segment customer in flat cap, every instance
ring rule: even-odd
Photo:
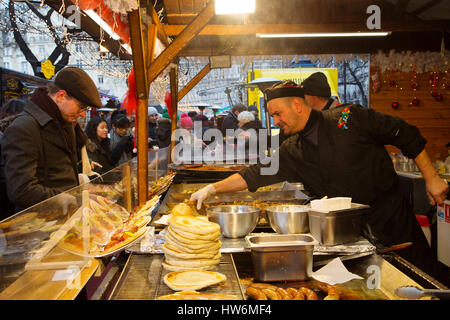
[[[81,157],[80,150],[85,145],[87,138],[85,134],[77,123],[78,118],[85,115],[85,111],[88,106],[101,108],[102,106],[98,91],[94,83],[87,73],[76,67],[67,67],[58,72],[54,80],[45,87],[40,87],[36,89],[25,106],[24,110],[5,131],[2,143],[2,154],[5,158],[5,171],[8,197],[15,205],[17,210],[26,208],[54,196],[79,184],[78,169]],[[64,192],[59,198],[65,204],[67,199],[72,199]]]
[[[409,204],[408,200],[404,198],[399,185],[399,179],[384,145],[393,145],[399,148],[403,154],[414,160],[424,177],[427,194],[431,203],[443,204],[449,189],[448,184],[437,174],[425,150],[426,141],[416,127],[399,118],[377,112],[359,105],[347,105],[324,111],[313,110],[305,101],[303,88],[290,81],[284,81],[265,91],[265,104],[276,125],[286,134],[291,136],[279,147],[278,170],[273,174],[264,174],[263,168],[271,165],[255,164],[221,181],[208,185],[191,196],[191,201],[197,201],[197,208],[207,198],[213,194],[247,189],[252,192],[260,187],[283,181],[301,181],[310,194],[318,198],[327,197],[352,197],[352,202],[369,205],[370,209],[362,216],[362,232],[373,244],[387,247],[398,243],[413,242],[411,246],[397,253],[430,275],[439,276],[437,261],[433,254]]]
[[[304,100],[310,105],[312,109],[321,110],[321,111],[336,107],[340,105],[339,101],[335,99],[331,98],[331,89],[328,83],[327,78],[323,72],[317,72],[312,74],[301,83],[303,87],[305,95]]]

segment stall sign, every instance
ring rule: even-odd
[[[438,260],[444,264],[450,267],[450,200],[446,200],[443,205],[437,207],[437,252]]]
[[[331,89],[331,96],[339,98],[338,91],[338,69],[334,68],[287,68],[283,69],[258,69],[250,70],[248,74],[248,82],[263,77],[270,77],[282,80],[291,80],[300,85],[307,77],[316,72],[321,72],[325,74]],[[262,92],[256,88],[249,88],[248,93],[248,103],[249,105],[253,104],[257,106],[259,111],[259,117],[261,120],[261,105],[264,101]]]
[[[50,60],[49,61],[48,59],[43,62],[41,62],[41,71],[44,75],[46,79],[51,79],[55,73],[55,67]]]

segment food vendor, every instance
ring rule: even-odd
[[[336,107],[340,105],[339,101],[331,97],[331,89],[328,83],[328,81],[324,73],[320,72],[315,72],[303,81],[302,84],[304,91],[304,98],[311,108],[314,109],[323,111],[332,108]]]
[[[408,157],[414,159],[425,180],[427,193],[432,203],[443,203],[449,188],[446,182],[438,176],[424,148],[426,143],[417,128],[396,117],[379,113],[374,110],[355,105],[349,105],[335,108],[322,112],[311,108],[304,99],[304,88],[291,81],[286,80],[276,84],[265,91],[266,104],[275,124],[281,127],[284,133],[291,136],[279,147],[279,169],[275,175],[261,175],[262,164],[253,165],[223,180],[207,186],[192,195],[190,200],[197,201],[197,208],[207,198],[216,193],[239,191],[247,188],[253,192],[259,187],[287,180],[301,181],[313,196],[320,197],[351,197],[354,203],[367,204],[371,207],[369,215],[363,217],[363,230],[369,231],[380,244],[387,246],[412,241],[413,245],[406,249],[399,251],[400,255],[431,275],[435,275],[436,261],[421,229],[406,199],[404,199],[399,188],[399,179],[393,167],[392,162],[384,146],[388,144],[396,146]]]

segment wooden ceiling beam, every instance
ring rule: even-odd
[[[161,22],[156,11],[154,7],[152,6],[150,10],[153,23],[156,25],[158,34],[160,35],[159,39],[161,40],[166,47],[169,46],[169,40],[162,23]]]
[[[208,63],[204,68],[187,83],[178,93],[178,101],[180,101],[186,94],[192,90],[192,88],[196,86],[200,80],[201,80],[210,72],[211,68],[210,63]]]
[[[365,22],[360,24],[354,23],[330,24],[265,24],[243,25],[207,25],[200,31],[199,35],[215,35],[219,36],[226,35],[238,35],[264,33],[313,33],[336,32],[368,32],[373,31],[367,29]],[[439,21],[427,22],[425,21],[408,24],[401,22],[382,23],[382,30],[377,31],[442,31],[450,28],[450,20],[441,20]],[[170,36],[177,36],[185,29],[186,25],[164,25],[165,33]]]
[[[442,2],[442,0],[432,0],[427,2],[423,5],[411,12],[411,14],[416,16],[419,15],[424,12],[428,10]]]
[[[324,54],[349,54],[386,52],[393,50],[400,52],[409,50],[414,51],[440,51],[442,32],[416,32],[412,33],[404,32],[399,32],[387,37],[374,37],[366,38],[362,41],[357,38],[282,38],[264,39],[245,35],[239,36],[228,36],[220,37],[210,36],[198,37],[179,53],[179,56],[201,56],[224,55],[240,56],[257,55]],[[450,49],[450,33],[445,33],[445,42],[447,50]]]
[[[211,19],[215,14],[214,6],[214,2],[212,1],[200,12],[195,20],[185,28],[182,31],[178,36],[156,59],[150,66],[149,68],[147,81],[150,83],[174,60],[182,49],[186,47],[189,43],[205,26]]]
[[[188,13],[182,14],[174,14],[176,13],[169,14],[168,12],[167,17],[167,21],[168,19],[169,24],[180,25],[186,25],[190,23],[197,15],[198,14],[193,13],[189,14]]]

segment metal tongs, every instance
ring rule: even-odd
[[[396,295],[402,298],[409,299],[418,299],[425,296],[430,296],[438,298],[444,300],[450,300],[450,290],[430,289],[421,289],[417,287],[413,286],[403,286],[396,289],[395,292]]]

